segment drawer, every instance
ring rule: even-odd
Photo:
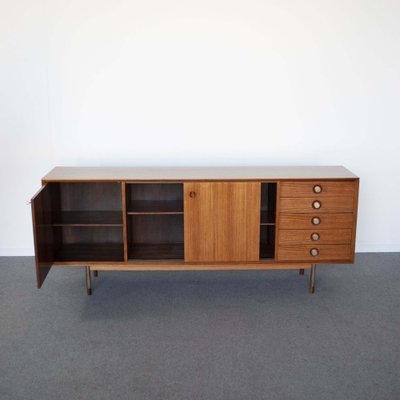
[[[348,196],[319,198],[318,196],[306,198],[280,198],[280,212],[284,213],[288,212],[299,213],[313,213],[317,214],[319,213],[342,212],[353,212],[354,206],[353,197]]]
[[[319,245],[322,244],[351,244],[352,240],[352,229],[334,229],[328,230],[314,229],[312,230],[280,230],[279,235],[278,242],[280,245],[303,244]]]
[[[349,213],[323,214],[319,213],[313,214],[280,214],[279,219],[279,230],[292,229],[351,229],[353,226],[353,214]]]
[[[327,197],[332,196],[336,197],[347,196],[353,198],[355,189],[355,183],[352,181],[312,181],[308,182],[280,182],[280,197],[315,197],[313,196],[322,197]]]
[[[351,245],[288,245],[284,246],[279,246],[278,251],[278,261],[305,261],[313,263],[331,261],[351,261],[353,253]],[[311,255],[312,251],[315,251],[315,255]]]

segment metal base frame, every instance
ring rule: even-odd
[[[315,292],[315,282],[316,264],[312,264],[310,270],[309,292],[309,293],[314,294]],[[87,295],[92,295],[91,274],[91,267],[89,266],[85,266],[85,270],[86,286]],[[98,270],[93,270],[93,275],[94,277],[98,277]],[[300,275],[304,275],[304,271],[303,267],[302,269],[299,269],[299,273]]]
[[[87,295],[91,295],[92,294],[91,279],[91,275],[90,266],[86,266],[85,269],[86,283],[86,287]]]
[[[310,271],[310,276],[309,291],[311,294],[315,293],[315,280],[316,264],[312,264]]]

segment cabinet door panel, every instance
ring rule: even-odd
[[[260,183],[209,182],[192,182],[184,184],[184,201],[185,261],[198,262],[222,262],[255,261],[259,260],[260,214]]]
[[[37,288],[41,287],[48,273],[55,258],[55,254],[60,242],[60,231],[56,229],[51,225],[56,215],[57,209],[56,203],[58,194],[58,185],[50,183],[43,186],[31,201],[34,239],[35,253],[36,268]]]

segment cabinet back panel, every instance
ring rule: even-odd
[[[184,239],[183,232],[184,232],[183,225],[183,215],[177,214],[179,215],[140,215],[128,216],[128,245],[131,246],[135,243],[161,244],[170,243],[183,243]]]
[[[62,232],[62,244],[81,243],[97,243],[101,244],[112,243],[123,244],[123,232],[122,227],[111,227],[71,226],[64,226],[60,228]]]
[[[62,211],[122,211],[122,205],[121,184],[117,182],[109,183],[88,182],[80,183],[66,183],[64,182],[59,184],[60,188],[60,207]]]
[[[275,245],[275,226],[271,225],[263,225],[260,229],[260,259],[274,259]]]
[[[127,195],[127,200],[153,200],[157,201],[166,200],[178,200],[183,201],[183,183],[129,183],[126,185]]]
[[[277,190],[277,184],[269,182],[261,182],[261,222],[275,222],[276,218],[276,212]]]

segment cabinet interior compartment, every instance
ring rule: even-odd
[[[54,200],[58,203],[58,207],[55,207],[53,225],[64,226],[72,225],[81,226],[122,226],[122,203],[121,184],[114,182],[110,183],[96,182],[63,182],[58,184],[58,192]]]
[[[128,183],[126,187],[127,211],[128,215],[145,214],[183,214],[183,183]]]
[[[274,259],[275,253],[276,214],[277,190],[277,186],[276,182],[261,182],[261,207],[260,230],[260,259]]]
[[[122,227],[116,226],[72,226],[57,226],[53,227],[55,233],[57,238],[57,249],[55,255],[55,261],[63,262],[84,261],[123,261],[123,231]]]
[[[260,230],[260,259],[274,259],[275,249],[275,225],[261,225]]]
[[[276,203],[277,183],[263,182],[261,185],[261,225],[274,225],[276,221]]]
[[[123,261],[123,230],[121,185],[116,182],[109,183],[97,182],[61,182],[59,183],[49,183],[52,192],[51,201],[51,217],[47,219],[47,226],[52,232],[54,247],[54,262],[94,261]]]
[[[128,255],[129,260],[184,260],[184,248],[183,183],[130,183],[126,185],[127,215]]]
[[[128,258],[132,260],[159,260],[168,259],[183,260],[184,256],[183,234],[184,230],[183,225],[183,214],[169,214],[165,215],[149,214],[133,215],[128,217]]]

